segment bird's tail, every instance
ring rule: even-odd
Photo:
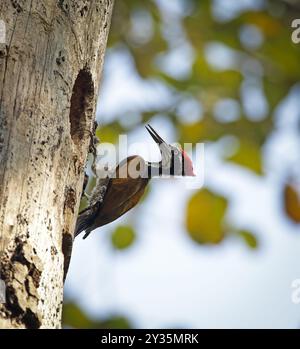
[[[76,226],[74,234],[74,237],[76,237],[82,232],[88,229],[89,225],[90,225],[90,221],[89,217],[85,214],[80,214],[77,219]]]
[[[98,205],[93,205],[95,206],[89,207],[87,208],[80,213],[77,219],[76,226],[74,234],[74,238],[80,234],[81,232],[85,231],[85,235],[83,237],[84,240],[90,233],[93,229],[92,228],[97,212],[98,207],[94,207]]]

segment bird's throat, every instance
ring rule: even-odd
[[[148,178],[154,178],[161,177],[165,175],[170,175],[170,168],[167,168],[162,165],[162,162],[147,162],[147,171]]]

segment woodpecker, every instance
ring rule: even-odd
[[[191,159],[184,150],[177,146],[167,144],[149,124],[145,127],[160,149],[161,159],[159,162],[148,162],[138,155],[130,156],[119,163],[114,172],[106,177],[97,179],[96,184],[91,194],[88,207],[81,212],[78,217],[75,230],[75,237],[79,235],[81,232],[85,231],[83,238],[84,239],[94,230],[115,220],[127,212],[137,204],[141,198],[150,179],[154,177],[158,177],[166,175],[175,176],[195,176]]]

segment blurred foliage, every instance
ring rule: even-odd
[[[74,303],[69,302],[63,305],[63,310],[62,321],[64,328],[87,329],[129,329],[133,327],[128,320],[124,316],[115,315],[108,317],[104,319],[92,319],[84,313],[80,307]]]
[[[216,195],[207,190],[201,190],[194,195],[190,200],[187,207],[187,223],[186,223],[188,232],[192,239],[199,243],[204,244],[208,243],[215,244],[223,240],[225,234],[223,223],[227,205],[227,201],[222,197]]]
[[[96,131],[96,135],[102,143],[106,143],[105,142],[114,144],[117,143],[119,134],[121,134],[123,130],[119,123],[115,122],[108,125],[104,125],[100,127],[98,127]]]
[[[178,139],[180,143],[214,142],[227,135],[234,136],[238,145],[235,151],[224,159],[250,170],[260,176],[264,175],[262,148],[275,127],[273,117],[274,111],[293,86],[300,81],[300,45],[293,44],[291,40],[291,22],[299,8],[296,3],[284,1],[266,0],[261,9],[242,11],[235,16],[224,21],[215,16],[215,2],[208,0],[183,0],[182,13],[169,15],[159,4],[164,2],[144,0],[116,1],[108,44],[111,49],[120,48],[129,52],[134,60],[136,71],[144,81],[155,79],[170,89],[175,97],[173,106],[159,109],[150,107],[136,111],[141,113],[141,122],[147,122],[157,115],[163,115],[172,122],[178,133]],[[224,223],[227,207],[227,199],[207,190],[195,193],[188,203],[186,213],[186,227],[189,235],[195,242],[215,244],[220,243],[231,230],[225,232]],[[178,76],[159,64],[159,59],[169,54],[175,47],[184,51],[187,44],[193,52],[190,69],[184,74]],[[130,118],[130,115],[120,115],[113,121],[100,126],[97,134],[102,141],[116,142],[120,133],[126,133],[137,124],[125,129],[122,122],[122,117]],[[246,82],[261,94],[266,106],[264,113],[256,118],[251,107],[246,108],[243,94]],[[298,198],[292,187],[288,186],[284,190],[285,211],[295,223],[299,223],[300,208]],[[216,117],[215,110],[218,102],[227,99],[235,101],[240,107],[239,115],[233,120],[228,120],[224,109],[224,121]],[[203,112],[193,122],[179,115],[180,103],[190,98],[199,103]],[[231,60],[228,66],[222,66],[222,57],[206,54],[210,45],[218,45],[227,50]],[[258,246],[256,238],[251,232],[241,231],[239,235],[251,249]],[[122,240],[120,230],[117,229],[113,236],[117,244]],[[258,36],[258,42],[251,45],[255,32]]]
[[[112,234],[111,237],[111,241],[114,248],[120,250],[125,249],[132,245],[135,239],[136,235],[132,227],[130,226],[118,226]]]
[[[246,243],[248,247],[252,249],[256,249],[258,246],[258,241],[255,235],[248,231],[242,230],[243,231],[239,231],[238,234]]]
[[[300,193],[296,186],[291,183],[288,183],[284,188],[284,199],[284,205],[286,212],[288,216],[292,221],[296,223],[300,223]]]

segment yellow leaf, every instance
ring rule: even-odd
[[[223,240],[224,236],[224,231],[223,222],[224,216],[227,206],[227,201],[222,197],[216,195],[207,190],[201,190],[194,195],[190,200],[187,208],[186,225],[188,233],[193,240],[201,244],[216,244]]]
[[[238,150],[234,155],[227,159],[252,170],[258,174],[262,174],[262,161],[260,147],[256,143],[249,141],[245,140],[241,140],[240,145]]]
[[[132,227],[128,226],[118,226],[111,236],[113,246],[117,249],[121,250],[127,248],[134,242],[135,238],[135,233]]]

